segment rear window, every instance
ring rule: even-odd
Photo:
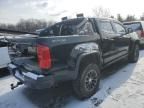
[[[127,23],[123,24],[126,26],[124,27],[130,28],[135,31],[137,30],[141,30],[142,28],[141,23],[140,22],[137,22],[133,23]]]
[[[50,27],[49,27],[44,30],[40,32],[40,36],[59,36],[72,35],[77,34],[77,31],[76,31],[79,24],[81,24],[84,20],[84,18],[78,18],[80,19],[75,19],[64,21],[57,23]]]

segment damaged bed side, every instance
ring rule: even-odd
[[[10,62],[14,62],[20,66],[22,66],[24,63],[25,60],[26,61],[29,62],[27,60],[32,61],[29,59],[35,59],[35,53],[36,49],[35,45],[35,41],[37,37],[37,34],[36,33],[32,33],[17,31],[10,30],[0,29],[0,34],[3,34],[0,37],[0,68],[7,68],[7,67]],[[17,87],[19,85],[24,84],[20,82],[17,82],[17,84],[11,84],[11,89],[13,89]],[[26,67],[29,68],[29,64],[27,63]],[[34,64],[31,62],[28,63],[32,64],[30,63]],[[20,61],[24,61],[23,62],[22,62]]]

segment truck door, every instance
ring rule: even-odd
[[[116,34],[115,35],[114,42],[115,40],[115,46],[117,50],[116,58],[117,57],[123,56],[128,54],[129,46],[130,42],[130,38],[129,34],[126,33],[126,30],[121,23],[117,22],[113,21],[115,22],[112,22],[112,24]]]
[[[115,46],[115,39],[114,41],[115,36],[115,32],[111,23],[109,20],[101,20],[98,22],[99,28],[99,29],[101,36],[102,43],[101,47],[103,55],[102,53],[104,61],[104,65],[105,64],[110,62],[114,59],[115,55],[117,52],[117,50]]]

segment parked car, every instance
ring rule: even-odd
[[[10,60],[10,58],[8,53],[8,49],[7,42],[3,41],[3,38],[0,38],[0,69],[5,68],[7,67],[8,63],[12,62]]]
[[[48,88],[52,87],[61,82],[71,81],[75,92],[79,99],[85,99],[91,97],[98,90],[100,79],[101,70],[105,68],[122,59],[127,58],[131,62],[137,62],[139,57],[139,39],[136,33],[131,33],[118,21],[113,19],[105,18],[90,18],[80,17],[82,18],[66,19],[63,21],[57,23],[41,31],[38,37],[25,38],[21,38],[10,41],[15,44],[15,50],[21,53],[14,57],[16,58],[8,66],[9,70],[14,77],[20,81],[16,86],[12,85],[12,89],[23,83],[27,86],[34,89],[41,89]]]
[[[144,46],[144,21],[131,21],[129,22],[124,22],[123,24],[128,28],[130,28],[138,34],[140,41],[140,45],[143,46]]]

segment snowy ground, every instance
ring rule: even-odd
[[[128,64],[124,62],[123,62],[113,65],[113,67],[106,69],[105,72],[109,74],[107,74],[103,75],[101,82],[99,91],[92,97],[89,99],[84,101],[80,101],[76,99],[73,95],[72,89],[70,83],[64,84],[55,88],[46,90],[38,91],[33,91],[29,89],[24,86],[23,85],[17,88],[13,91],[10,90],[10,86],[9,86],[12,82],[16,82],[16,81],[12,76],[8,75],[4,76],[0,76],[0,108],[60,108],[58,107],[65,108],[144,108],[144,55],[144,51],[140,51],[140,57],[138,63],[134,64]]]

